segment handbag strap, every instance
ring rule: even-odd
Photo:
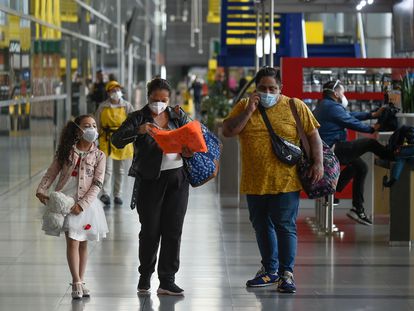
[[[262,116],[263,119],[270,135],[274,140],[275,138],[277,142],[280,138],[274,131],[269,120],[264,107],[259,104],[257,107]]]
[[[294,118],[296,122],[296,126],[299,134],[302,145],[305,150],[304,150],[307,157],[308,159],[312,158],[309,156],[311,155],[310,150],[310,145],[307,137],[304,131],[303,125],[300,119],[295,102],[293,98],[289,99],[289,104]]]

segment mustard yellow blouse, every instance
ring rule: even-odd
[[[296,166],[290,166],[281,162],[273,152],[269,134],[260,112],[256,109],[246,125],[239,135],[241,147],[242,168],[242,172],[240,189],[241,193],[258,195],[283,193],[301,190],[301,184],[296,171]],[[277,105],[265,110],[276,134],[288,140],[299,146],[299,135],[296,129],[296,124],[289,105],[289,97],[281,95]],[[302,101],[296,99],[295,103],[304,128],[305,133],[308,134],[312,131],[320,126],[310,110]],[[243,99],[234,107],[227,118],[235,117],[243,111],[248,103],[248,99]]]

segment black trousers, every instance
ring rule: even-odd
[[[392,159],[393,155],[392,152],[388,151],[384,145],[380,144],[377,140],[369,138],[363,138],[352,141],[340,142],[335,145],[335,153],[338,158],[341,165],[346,165],[346,167],[341,171],[337,187],[337,191],[340,193],[353,178],[352,197],[352,205],[359,211],[363,211],[364,196],[363,198],[365,180],[368,170],[367,164],[359,157],[368,152],[371,152],[383,159]]]
[[[182,230],[188,202],[189,186],[185,170],[182,166],[181,168],[162,171],[158,180],[140,180],[139,187],[137,194],[137,209],[141,226],[141,230],[139,234],[139,253],[140,265],[138,270],[143,277],[150,277],[155,270],[158,249],[161,242],[158,266],[158,273],[160,281],[174,281],[174,277],[179,268],[179,259]]]

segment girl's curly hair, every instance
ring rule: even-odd
[[[58,162],[61,167],[66,163],[69,163],[69,158],[70,152],[73,146],[79,139],[79,127],[83,119],[88,118],[95,118],[90,115],[82,115],[77,117],[73,121],[69,121],[62,130],[61,133],[58,147],[56,153],[56,157]]]

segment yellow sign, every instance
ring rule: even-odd
[[[77,23],[78,21],[78,7],[76,2],[72,0],[61,0],[61,20],[62,22],[66,22]]]
[[[51,24],[55,25],[59,27],[61,26],[61,17],[60,13],[61,11],[60,4],[60,0],[34,0],[34,13],[33,13],[35,17],[44,21]],[[36,39],[42,38],[43,39],[61,39],[61,32],[45,26],[40,26],[37,22],[35,26],[36,28]]]
[[[313,22],[307,22],[305,23],[306,35],[307,44],[323,44],[324,42],[324,27],[323,22],[320,22],[317,21]]]
[[[77,58],[72,58],[71,61],[71,68],[72,70],[76,70],[78,67],[78,62]],[[65,69],[66,67],[66,60],[65,58],[61,58],[60,61],[60,67],[61,69]]]
[[[207,21],[209,23],[220,23],[220,0],[209,0],[208,10]]]
[[[209,70],[213,70],[217,69],[217,60],[215,59],[209,59],[208,64],[208,68]]]

